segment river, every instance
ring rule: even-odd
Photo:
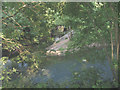
[[[99,52],[97,49],[94,53],[88,54],[87,55],[87,51],[85,56],[85,53],[83,57],[83,55],[76,54],[78,55],[73,54],[75,55],[61,56],[54,56],[44,57],[44,67],[42,68],[32,75],[28,76],[27,77],[32,84],[35,85],[41,83],[45,83],[51,80],[52,80],[52,82],[60,84],[64,82],[71,82],[76,80],[77,81],[80,83],[84,82],[82,81],[88,81],[86,82],[92,83],[98,80],[107,81],[111,82],[112,80],[113,82],[113,76],[111,68],[106,56],[104,54],[101,59],[99,53]],[[25,62],[22,68],[20,63],[18,66],[18,67],[22,69],[22,70],[26,70],[26,67],[30,66],[26,63]],[[72,85],[68,84],[67,87],[72,87],[70,86]],[[90,56],[92,58],[89,58]],[[89,57],[87,57],[88,55]]]

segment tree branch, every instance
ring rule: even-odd
[[[5,20],[18,14],[20,10],[21,10],[27,6],[28,5],[24,5],[20,8],[19,9],[15,14],[14,14],[3,19],[2,18],[3,22]]]

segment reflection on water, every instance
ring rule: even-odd
[[[15,68],[25,71],[23,70],[27,69],[28,65],[28,63],[24,62],[18,63],[14,61],[12,61],[9,59],[5,61],[7,63],[3,63],[3,69],[6,68],[7,68],[11,69],[15,67]]]
[[[25,79],[29,80],[32,84],[45,83],[49,81],[50,80],[57,83],[61,83],[66,81],[71,82],[71,80],[74,80],[74,78],[80,78],[75,80],[78,80],[79,82],[88,81],[90,83],[92,81],[94,82],[95,80],[112,81],[113,81],[113,75],[111,70],[110,65],[106,57],[103,56],[103,58],[99,58],[99,52],[98,54],[95,54],[98,55],[98,56],[95,57],[96,56],[92,53],[92,54],[88,56],[92,57],[92,58],[87,57],[87,55],[82,56],[78,55],[63,56],[53,57],[44,57],[44,67],[40,68],[36,73],[34,72],[30,74],[27,74]],[[23,63],[15,63],[14,66],[15,66],[23,72],[27,72],[26,71],[29,66],[29,64],[25,62],[21,62]],[[7,64],[5,65],[9,64],[9,66],[13,65],[10,60],[9,60]],[[39,59],[42,60],[43,58]],[[92,55],[94,56],[93,58]],[[23,75],[25,75],[24,73]]]
[[[93,62],[95,63],[88,61],[90,62],[86,62],[84,61],[83,63],[82,59],[80,63],[80,59],[79,57],[69,58],[63,58],[63,56],[60,60],[60,56],[58,59],[56,56],[56,59],[55,57],[53,61],[53,58],[49,58],[49,60],[50,64],[46,64],[45,66],[46,68],[42,70],[44,71],[39,71],[37,75],[36,73],[36,76],[32,77],[31,81],[35,84],[36,83],[45,82],[49,80],[50,79],[51,79],[55,82],[59,82],[58,83],[65,81],[70,81],[73,77],[73,72],[80,72],[80,73],[79,77],[82,78],[82,74],[83,72],[88,70],[88,69],[92,70],[92,68],[97,70],[103,80],[111,80],[109,81],[113,80],[113,75],[111,70],[110,67],[108,60],[104,60],[103,62],[97,62],[99,61]],[[40,73],[44,73],[42,75],[38,74]],[[96,77],[95,79],[97,79]],[[102,73],[99,73],[100,72]]]

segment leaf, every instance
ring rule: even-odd
[[[3,80],[5,77],[3,75],[0,79],[1,80]]]
[[[13,72],[16,72],[17,71],[14,67],[13,70]]]

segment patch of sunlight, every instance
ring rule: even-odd
[[[84,62],[89,62],[85,59],[81,60]]]
[[[78,75],[79,73],[78,72],[74,72],[74,75]]]
[[[51,72],[47,69],[43,69],[41,70],[43,75],[43,76],[47,76],[49,79],[50,77],[51,76],[49,72]]]

